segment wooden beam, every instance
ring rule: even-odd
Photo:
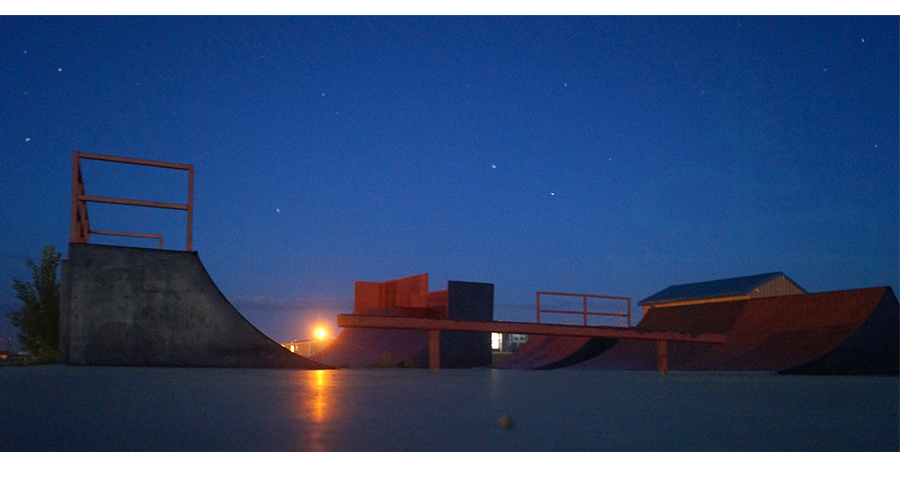
[[[448,319],[438,319],[399,317],[351,314],[339,314],[338,319],[338,328],[368,328],[457,331],[510,333],[533,335],[561,336],[659,341],[691,342],[721,344],[726,343],[726,335],[709,333],[691,334],[672,331],[652,331],[621,327],[600,327],[512,322],[494,321],[460,321]]]
[[[440,368],[440,330],[428,330],[429,344],[429,368],[434,371],[438,371]]]
[[[657,370],[665,376],[668,372],[667,341],[657,341],[656,345],[657,355]]]

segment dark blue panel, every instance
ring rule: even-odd
[[[463,368],[485,366],[491,363],[490,332],[450,332],[444,331],[440,333],[441,355],[441,366],[445,368]],[[448,319],[476,321],[493,321],[493,295],[494,285],[490,283],[482,283],[455,281],[448,281]]]
[[[456,281],[448,281],[448,318],[458,320],[483,321],[493,321],[493,303],[494,285],[490,283],[483,283]]]

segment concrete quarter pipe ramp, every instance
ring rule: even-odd
[[[62,262],[60,299],[61,309],[60,347],[64,363],[77,365],[160,366],[325,369],[330,367],[293,354],[260,332],[236,310],[218,289],[195,252],[176,251],[70,243],[68,258]]]

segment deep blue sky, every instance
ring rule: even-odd
[[[69,230],[72,151],[83,151],[196,165],[194,248],[225,295],[259,327],[279,342],[306,337],[309,322],[352,310],[353,281],[384,281],[427,271],[433,289],[444,289],[448,280],[494,282],[496,319],[532,321],[536,290],[629,296],[636,302],[670,285],[782,270],[810,292],[898,285],[899,154],[898,17],[0,17],[0,201],[0,303],[5,311],[18,308],[10,281],[29,277],[24,258],[36,259],[45,244],[65,251]],[[85,162],[88,194],[184,202],[186,177],[170,171]],[[165,233],[167,248],[184,249],[184,217],[182,213],[90,204],[94,229]],[[93,241],[148,246],[149,242],[97,238]]]

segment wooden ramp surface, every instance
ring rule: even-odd
[[[898,374],[899,344],[897,299],[889,287],[862,289],[651,309],[638,326],[644,328],[669,328],[700,333],[711,329],[725,332],[729,340],[723,345],[669,344],[669,366],[671,370],[720,371],[775,371],[789,373],[848,374]],[[624,340],[598,356],[572,367],[578,369],[655,370],[653,347],[639,342]]]

